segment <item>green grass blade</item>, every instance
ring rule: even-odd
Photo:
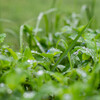
[[[96,3],[96,0],[92,0],[91,9],[91,17],[95,16],[94,15]]]
[[[36,28],[35,35],[37,35],[40,23],[41,20],[44,14],[45,13],[40,13],[38,17],[37,24],[36,23]]]
[[[73,69],[71,58],[70,52],[68,52],[68,59],[70,64],[70,68]]]
[[[55,30],[56,32],[59,28],[58,29],[59,26],[60,16],[61,15],[57,14],[55,20]]]
[[[67,50],[68,46],[68,44],[62,39],[61,39],[59,40],[58,41],[56,45],[56,49],[57,48],[59,43],[62,42]]]
[[[37,37],[33,37],[34,40],[37,46],[38,46],[42,53],[45,53],[45,51],[39,42],[36,38]]]
[[[44,16],[45,24],[46,34],[48,37],[49,27],[49,23],[46,13]]]
[[[36,27],[35,35],[37,35],[40,23],[44,15],[47,15],[51,13],[56,11],[58,9],[53,8],[45,12],[42,12],[39,14],[37,22]]]
[[[23,24],[20,28],[20,51],[24,50],[23,49],[23,30],[24,26]]]
[[[55,64],[52,69],[52,71],[55,71],[56,67],[63,59],[68,53],[75,45],[77,41],[84,32],[87,27],[91,24],[92,20],[92,18],[89,23],[83,27],[81,31],[80,31],[78,35],[75,39],[71,44],[68,49],[66,49],[64,53],[63,53]]]

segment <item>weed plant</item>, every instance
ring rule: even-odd
[[[6,35],[5,33],[0,34],[0,90],[0,100],[99,100],[100,98],[100,38],[100,30],[93,30],[88,27],[93,23],[92,19],[88,24],[84,25],[81,24],[81,20],[80,16],[74,13],[68,17],[67,18],[65,17],[55,9],[51,9],[47,11],[40,13],[39,17],[37,19],[36,29],[30,26],[25,24],[20,27],[20,50],[16,52],[3,42]],[[43,21],[44,19],[44,25],[40,26],[41,21]],[[52,13],[52,18],[51,16]]]
[[[100,30],[96,29],[95,30],[91,28],[91,25],[94,24],[94,19],[92,14],[90,19],[89,17],[89,22],[84,25],[83,26],[82,16],[81,14],[77,14],[73,13],[66,17],[63,13],[54,8],[51,9],[45,12],[41,12],[38,17],[37,20],[36,27],[33,27],[27,24],[23,24],[20,28],[19,45],[19,50],[15,51],[8,45],[6,45],[4,39],[6,39],[7,34],[5,33],[0,34],[0,100],[99,100],[100,98]]]

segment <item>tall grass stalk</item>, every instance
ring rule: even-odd
[[[96,4],[96,0],[92,0],[91,7],[91,19],[94,15]]]
[[[22,53],[23,47],[23,32],[24,26],[23,24],[20,28],[20,50]]]
[[[56,45],[56,49],[57,48],[59,43],[62,42],[64,45],[65,49],[68,49],[68,45],[67,42],[62,39],[58,40],[58,41]],[[71,60],[70,52],[68,52],[68,59],[70,63],[70,68],[72,69],[73,68]]]
[[[90,2],[90,6],[91,7],[87,6],[86,11],[87,17],[89,21],[94,15],[95,10],[96,0],[92,0],[91,4]]]
[[[39,14],[38,19],[37,18],[36,31],[35,31],[35,35],[37,35],[40,23],[43,17],[45,18],[45,23],[46,25],[45,26],[46,26],[46,29],[48,31],[48,29],[47,28],[49,28],[47,27],[48,26],[48,20],[46,15],[47,15],[53,12],[55,12],[58,9],[53,8],[45,12],[42,12]],[[44,16],[45,16],[45,17]]]

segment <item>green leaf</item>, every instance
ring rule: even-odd
[[[62,53],[63,52],[58,49],[52,48],[48,50],[50,52],[39,54],[42,56],[50,58],[54,57],[54,56]]]
[[[24,55],[23,60],[25,60],[25,61],[29,59],[31,60],[35,60],[35,58],[33,56],[29,47],[26,47],[25,52],[24,50]]]
[[[65,66],[61,65],[58,65],[57,68],[59,68],[62,72],[64,70]]]
[[[95,60],[95,51],[92,49],[91,49],[84,47],[78,46],[74,48],[78,50],[76,52],[78,53],[80,50],[83,54],[82,56],[84,60],[89,58],[90,57],[94,58],[92,59]]]
[[[18,60],[18,56],[17,55],[12,49],[8,48],[7,49],[11,54],[15,60]]]
[[[77,37],[75,39],[70,45],[68,49],[65,50],[65,51],[60,57],[53,67],[52,71],[53,69],[53,72],[56,68],[56,67],[63,59],[68,53],[75,45],[77,41],[83,33],[87,27],[88,25],[88,24],[84,26],[83,26]]]
[[[0,34],[0,43],[2,43],[3,42],[5,37],[6,37],[6,34],[4,33],[2,34]]]

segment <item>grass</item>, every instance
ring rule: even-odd
[[[11,26],[2,30],[4,32],[0,34],[0,100],[81,100],[100,100],[100,30],[95,28],[95,24],[97,24],[95,20],[94,13],[91,9],[94,5],[88,6],[84,6],[85,10],[78,13],[72,13],[70,8],[70,14],[66,14],[61,6],[61,1],[54,4],[50,4],[50,9],[46,11],[41,12],[36,19],[35,23],[31,20],[21,25],[19,29],[15,23],[9,20],[1,19],[1,22],[5,23]],[[13,45],[7,43],[7,41],[11,41]],[[76,0],[72,3],[77,3],[80,1]],[[58,8],[51,8],[53,6],[58,6]],[[27,3],[22,0],[20,3]],[[41,1],[41,3],[48,3],[48,1],[46,2]],[[11,0],[8,2],[10,3],[13,1]],[[40,9],[45,9],[44,7]],[[11,35],[12,37],[14,39],[11,39]],[[36,2],[40,1],[37,0]],[[11,28],[9,27],[14,26]]]
[[[60,14],[61,13],[62,13],[61,16],[65,17],[70,15],[71,13],[72,12],[81,13],[81,11],[83,14],[82,16],[86,16],[87,17],[88,15],[88,21],[85,19],[82,21],[86,23],[82,23],[85,24],[88,22],[91,18],[92,12],[95,16],[95,22],[93,26],[95,30],[97,28],[100,26],[99,23],[99,3],[100,1],[98,0],[96,0],[96,5],[94,10],[94,5],[90,2],[94,0],[90,0],[72,0],[55,0],[56,2],[54,6],[52,0],[22,0],[19,2],[16,0],[15,1],[13,0],[7,1],[9,0],[0,0],[0,33],[7,33],[7,36],[5,40],[6,44],[10,43],[8,44],[11,46],[13,46],[14,50],[19,49],[19,40],[15,38],[17,37],[18,39],[19,35],[20,26],[24,24],[28,24],[34,27],[35,27],[37,19],[38,16],[41,11],[44,12],[48,9],[51,9],[51,7],[55,7],[58,8]],[[82,12],[81,9],[83,5],[88,5],[89,9],[87,10],[87,15],[86,14],[86,12]],[[46,16],[45,19],[45,23],[49,23],[46,20]],[[46,28],[47,30],[45,31],[48,31],[48,26],[46,25],[47,26]],[[40,26],[41,28],[42,22],[44,23],[44,21],[43,21],[42,21]],[[59,20],[59,13],[58,15],[57,14]],[[51,29],[52,31],[52,27],[51,25]],[[55,24],[58,25],[57,23]],[[15,46],[13,45],[16,44]],[[92,10],[90,9],[92,8]],[[57,22],[59,21],[55,21]],[[15,35],[16,33],[16,37]],[[92,4],[92,7],[91,6]],[[88,11],[89,10],[89,13]]]
[[[36,23],[35,27],[32,26],[27,24],[23,24],[20,28],[20,40],[18,37],[19,43],[20,41],[19,49],[15,51],[9,45],[5,44],[6,34],[4,33],[0,34],[0,90],[0,100],[56,100],[99,100],[100,96],[100,38],[99,40],[100,34],[100,30],[96,29],[92,29],[91,27],[94,23],[94,21],[86,23],[87,24],[83,25],[83,19],[86,19],[80,14],[71,14],[66,17],[64,14],[62,17],[62,12],[59,12],[59,10],[51,9],[48,11],[40,13]]]

